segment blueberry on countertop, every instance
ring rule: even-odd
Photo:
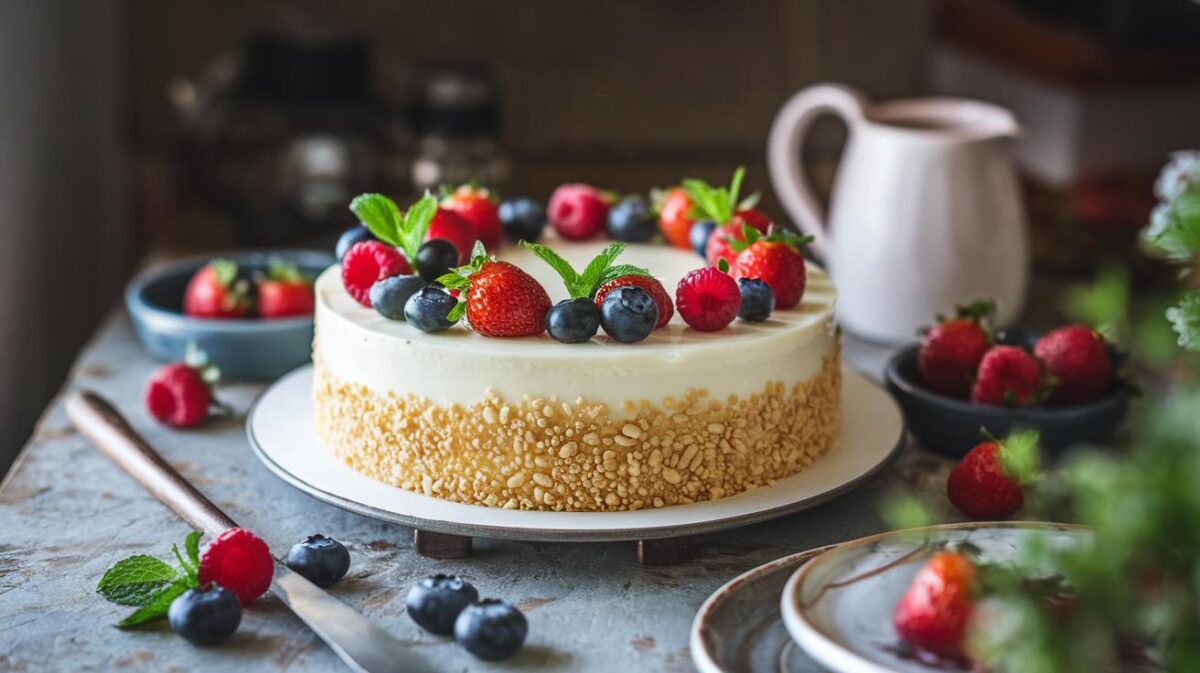
[[[741,298],[741,305],[737,316],[743,320],[753,322],[761,321],[769,317],[775,306],[775,298],[772,289],[763,281],[759,279],[749,279],[743,278],[738,281]]]
[[[578,343],[587,341],[596,334],[600,326],[600,310],[592,299],[585,297],[574,299],[564,300],[553,306],[546,316],[546,328],[548,333],[557,340],[564,343]]]
[[[689,231],[689,242],[692,248],[702,257],[706,257],[706,247],[709,239],[712,233],[716,228],[716,222],[706,219],[694,222]]]
[[[337,258],[340,262],[345,254],[354,244],[364,241],[377,240],[365,226],[359,224],[345,231],[339,238],[336,245],[335,252]]]
[[[391,320],[405,320],[405,307],[409,298],[428,283],[419,276],[404,274],[383,279],[374,283],[369,290],[369,296],[373,306],[380,315]]]
[[[346,547],[339,542],[320,534],[315,534],[292,546],[286,558],[286,563],[288,567],[320,587],[330,586],[346,575],[350,565],[350,556]]]
[[[458,303],[458,299],[452,296],[439,286],[426,285],[410,296],[405,304],[404,313],[405,317],[408,322],[422,331],[431,333],[443,331],[451,327],[455,323],[447,319],[447,315],[454,306]]]
[[[642,288],[634,286],[617,287],[604,298],[601,307],[601,325],[606,333],[615,340],[624,343],[631,343],[643,340],[653,331],[658,318],[658,308],[652,296]]]
[[[406,598],[406,610],[412,620],[423,629],[436,634],[449,635],[455,630],[455,620],[462,611],[478,599],[478,593],[474,586],[459,577],[441,574],[437,574],[421,580],[411,588]]]
[[[657,230],[657,217],[643,197],[634,195],[625,198],[611,208],[608,214],[607,227],[609,235],[616,240],[626,242],[644,242],[649,240]]]
[[[424,242],[418,250],[416,255],[415,266],[420,277],[430,282],[447,273],[454,267],[458,265],[459,254],[457,249],[449,240],[438,238]]]
[[[514,197],[502,201],[498,208],[498,215],[501,221],[503,231],[507,239],[514,242],[524,240],[535,243],[541,236],[547,222],[545,208],[535,200],[525,197]]]
[[[168,622],[173,631],[195,645],[207,646],[220,644],[236,631],[240,623],[242,615],[241,602],[234,593],[217,585],[211,584],[190,589],[173,600],[168,609]]]
[[[493,661],[506,659],[514,655],[523,645],[528,633],[528,623],[526,618],[518,609],[506,602],[494,599],[487,599],[464,608],[454,623],[454,637],[456,642],[478,658]]]

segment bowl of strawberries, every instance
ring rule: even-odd
[[[336,262],[333,256],[321,251],[303,250],[233,251],[210,256],[188,258],[143,272],[127,285],[124,299],[136,333],[144,348],[159,360],[182,361],[191,346],[201,349],[226,378],[249,380],[271,380],[309,360],[313,335],[313,281],[320,272]]]
[[[1122,357],[1094,328],[1079,324],[1064,325],[1039,335],[1021,328],[998,333],[989,326],[993,303],[984,301],[960,307],[953,317],[941,318],[924,332],[920,342],[899,350],[885,368],[885,383],[902,408],[909,430],[925,447],[959,457],[979,443],[981,431],[1000,438],[1018,427],[1039,430],[1043,447],[1056,452],[1071,445],[1105,442],[1124,418],[1129,403],[1130,389],[1117,374]]]

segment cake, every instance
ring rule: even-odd
[[[839,433],[841,373],[838,333],[833,321],[836,292],[823,270],[809,264],[804,298],[796,308],[775,311],[766,322],[737,321],[716,332],[701,332],[688,327],[678,314],[642,342],[619,344],[601,333],[584,344],[559,343],[547,335],[489,339],[460,324],[440,333],[424,333],[403,320],[389,320],[354,300],[343,286],[338,267],[327,270],[316,282],[313,400],[317,434],[332,453],[356,471],[382,482],[437,498],[490,507],[564,511],[616,511],[669,506],[732,496],[802,471],[833,446]],[[673,294],[680,277],[705,263],[692,252],[659,244],[630,244],[620,262],[643,266]],[[497,255],[534,276],[555,302],[567,297],[560,277],[529,250],[509,246]],[[553,242],[554,249],[578,269],[598,254],[605,242]]]

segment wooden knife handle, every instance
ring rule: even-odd
[[[106,399],[92,391],[80,390],[70,394],[65,403],[66,413],[78,430],[98,448],[160,501],[193,526],[205,533],[214,536],[237,525],[213,503],[189,483],[144,440]]]

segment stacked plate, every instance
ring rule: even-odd
[[[936,550],[964,543],[971,543],[986,560],[1001,562],[1014,558],[1023,540],[1036,534],[1053,545],[1069,546],[1080,543],[1088,534],[1085,529],[1067,525],[1012,522],[955,524],[882,534],[785,557],[749,571],[718,589],[701,607],[692,626],[691,651],[696,666],[704,673],[763,672],[817,673],[827,670],[849,673],[926,673],[946,670],[945,664],[933,665],[914,658],[902,644],[892,625],[892,610],[923,562]]]

